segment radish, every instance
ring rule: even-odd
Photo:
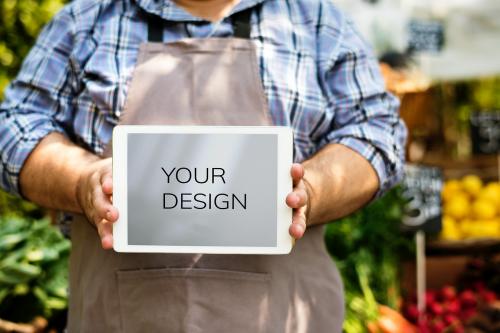
[[[460,303],[458,299],[453,299],[446,303],[445,304],[445,312],[449,314],[456,315],[458,315],[460,311]]]
[[[443,306],[441,304],[437,303],[432,303],[429,308],[432,313],[437,316],[441,316],[444,312]]]
[[[435,319],[431,324],[431,332],[434,333],[442,333],[446,328],[446,326],[444,322],[440,319]]]
[[[486,290],[481,293],[482,298],[486,303],[490,304],[496,301],[496,294],[493,292],[489,290]]]
[[[464,308],[468,308],[475,307],[477,304],[476,295],[470,290],[466,290],[462,292],[461,292],[459,296],[459,297],[461,304]]]
[[[454,315],[450,314],[445,314],[443,318],[446,325],[447,324],[448,326],[459,321],[458,317]]]
[[[462,321],[466,321],[477,313],[477,312],[475,308],[470,308],[463,311],[462,312],[461,317]]]
[[[426,306],[427,305],[429,305],[435,302],[436,300],[436,292],[432,290],[427,290],[425,293]]]
[[[409,320],[415,323],[418,320],[419,316],[419,311],[416,305],[415,304],[411,304],[406,307],[406,315]]]
[[[456,298],[457,294],[456,289],[452,286],[448,286],[450,285],[446,286],[445,286],[442,288],[440,293],[443,300],[453,300]]]

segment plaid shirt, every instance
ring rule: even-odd
[[[189,37],[223,37],[233,35],[230,16],[216,25],[193,16],[169,0],[75,0],[59,12],[44,29],[23,64],[21,71],[5,92],[5,99],[0,108],[0,186],[10,192],[19,193],[19,173],[25,159],[43,137],[54,131],[63,133],[76,143],[97,154],[102,153],[120,116],[138,52],[139,44],[147,40],[146,12],[160,16],[165,20],[164,41],[170,42]],[[231,13],[255,6],[251,20],[251,37],[256,46],[262,83],[267,97],[271,116],[275,124],[293,127],[295,135],[295,161],[303,161],[326,144],[333,142],[345,145],[364,156],[374,167],[380,179],[379,195],[399,181],[402,175],[406,130],[397,112],[398,100],[386,92],[375,56],[348,19],[328,0],[241,0]]]

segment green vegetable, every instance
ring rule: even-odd
[[[0,251],[10,250],[11,249],[16,245],[22,241],[25,240],[27,235],[22,233],[17,233],[19,234],[12,234],[4,235],[4,236],[0,238]]]
[[[2,267],[2,272],[8,275],[16,277],[21,280],[25,280],[28,281],[33,278],[39,276],[42,270],[39,266],[32,265],[27,263],[13,263]]]
[[[49,219],[36,220],[9,215],[0,218],[0,277],[0,317],[11,320],[29,322],[37,315],[49,318],[54,312],[65,309],[67,305],[68,269],[68,260],[70,248],[70,242],[62,236],[58,229],[51,225]]]
[[[345,218],[333,222],[327,226],[325,237],[326,246],[337,264],[343,278],[346,295],[346,316],[343,330],[347,333],[360,333],[367,332],[366,327],[367,323],[375,321],[379,314],[378,309],[380,304],[384,304],[396,309],[400,295],[398,269],[401,258],[411,255],[413,250],[413,241],[401,235],[400,228],[403,211],[406,202],[402,197],[400,188],[396,188],[363,209]]]

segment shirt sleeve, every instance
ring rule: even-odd
[[[350,20],[345,20],[342,29],[336,30],[341,34],[327,65],[324,76],[330,108],[330,112],[334,113],[331,129],[324,137],[323,144],[330,143],[336,143],[344,145],[357,152],[369,161],[377,173],[380,185],[377,198],[400,181],[403,175],[404,157],[404,149],[407,133],[406,127],[399,116],[399,102],[397,98],[386,91],[384,82],[381,75],[378,62],[371,49],[360,36]]]
[[[19,195],[19,173],[27,157],[41,139],[51,132],[65,133],[65,121],[72,109],[71,105],[72,99],[71,76],[69,56],[71,51],[73,42],[72,31],[72,17],[66,7],[54,17],[52,21],[44,27],[35,44],[24,61],[18,76],[13,80],[5,92],[4,100],[0,107],[0,187],[9,192]]]

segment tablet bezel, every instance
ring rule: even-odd
[[[275,126],[171,126],[149,125],[118,125],[113,128],[113,203],[119,212],[118,221],[113,224],[113,247],[116,252],[161,253],[196,253],[219,254],[286,254],[290,252],[293,245],[293,240],[289,234],[289,228],[292,221],[292,209],[287,206],[285,201],[286,197],[292,190],[292,180],[290,174],[290,169],[293,162],[293,132],[291,128]],[[226,246],[180,246],[146,245],[128,245],[127,206],[127,137],[128,133],[153,134],[171,133],[179,134],[277,134],[278,153],[277,162],[277,242],[275,247],[246,246],[242,247]]]

